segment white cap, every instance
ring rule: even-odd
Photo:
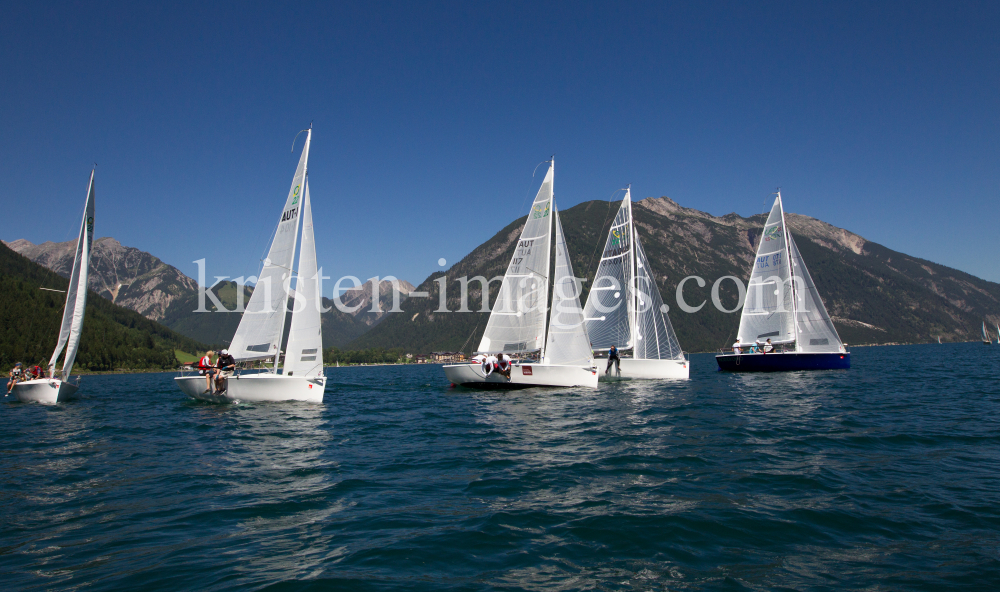
[[[220,354],[224,355],[228,355],[228,350],[224,349],[220,351]]]

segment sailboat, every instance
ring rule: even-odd
[[[998,324],[997,327],[997,336],[998,334],[997,340],[997,344],[1000,345],[1000,324]]]
[[[622,356],[620,361],[621,377],[644,379],[689,378],[690,368],[673,330],[650,266],[633,223],[631,198],[629,187],[610,229],[604,250],[584,309],[587,331],[594,351],[607,351],[613,346],[622,352],[632,350],[631,356]],[[600,378],[612,378],[606,376],[607,366],[598,364]]]
[[[66,299],[57,344],[48,364],[47,377],[22,382],[15,385],[13,390],[19,401],[53,404],[67,400],[75,395],[79,387],[79,376],[74,384],[69,382],[71,372],[79,347],[86,305],[90,255],[93,241],[95,188],[94,183],[95,169],[93,169],[89,180],[83,217],[76,247],[73,266],[66,294]],[[61,370],[57,372],[56,368],[60,355],[65,351]]]
[[[982,341],[984,345],[991,345],[991,339],[988,333],[985,324],[984,320],[982,327]],[[1000,334],[998,334],[998,341],[1000,341]]]
[[[779,191],[764,227],[747,289],[738,332],[738,340],[734,347],[734,353],[715,356],[720,369],[734,371],[770,371],[824,369],[845,369],[850,367],[850,354],[841,341],[795,243],[785,224],[781,195]],[[747,353],[752,345],[758,347],[768,338],[774,348],[771,353]]]
[[[505,353],[514,358],[509,379],[496,372],[486,375],[478,362],[444,365],[446,378],[453,384],[476,388],[524,388],[540,386],[561,387],[583,386],[597,388],[598,377],[579,298],[579,286],[573,273],[568,250],[553,193],[554,163],[553,158],[534,201],[505,274],[477,353]],[[555,247],[554,279],[550,277],[553,238]],[[549,301],[548,288],[551,278],[553,290],[551,310],[547,306]]]
[[[174,378],[180,389],[189,397],[216,402],[264,402],[294,400],[322,402],[326,381],[323,369],[319,285],[307,169],[311,137],[311,126],[307,133],[304,147],[271,244],[252,294],[228,351],[237,360],[238,368],[256,362],[270,361],[271,365],[255,372],[239,370],[229,379],[223,392],[212,392],[206,389],[206,379],[202,376],[183,376]],[[282,360],[281,342],[284,329],[294,257],[299,235],[300,220],[302,237],[297,269],[290,329]]]

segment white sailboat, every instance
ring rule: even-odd
[[[785,223],[781,196],[779,191],[765,224],[748,284],[737,336],[739,353],[716,355],[721,370],[740,371],[768,371],[826,369],[845,369],[850,367],[850,354],[842,343],[797,247]],[[775,349],[770,353],[748,353],[751,346],[761,346],[767,339]]]
[[[73,266],[66,295],[66,300],[57,344],[48,364],[47,378],[43,378],[22,382],[15,385],[13,390],[19,401],[53,404],[67,400],[75,395],[79,387],[79,376],[74,384],[69,382],[71,372],[79,347],[86,305],[90,255],[93,241],[95,188],[94,183],[95,170],[93,170],[88,185],[87,196],[76,248]],[[61,370],[57,372],[56,368],[58,360],[65,348],[65,353]]]
[[[984,321],[982,325],[982,340],[983,344],[987,345],[991,345],[991,339],[988,334]],[[1000,334],[998,334],[998,342],[1000,342]]]
[[[620,365],[622,378],[654,379],[689,378],[690,368],[673,330],[650,266],[633,222],[629,187],[611,227],[604,250],[584,310],[588,336],[595,351],[607,351],[614,345],[621,353],[631,349],[631,356],[622,355]],[[598,363],[599,377],[607,377],[607,365]]]
[[[997,340],[997,344],[1000,345],[1000,324],[998,324],[997,327],[997,336],[998,334]]]
[[[478,362],[443,366],[450,383],[477,388],[523,388],[539,386],[568,387],[574,386],[597,387],[598,378],[579,300],[579,285],[574,277],[568,251],[553,195],[554,158],[535,198],[506,273],[477,352],[482,353],[506,353],[514,359],[509,379],[495,372],[486,376]],[[551,262],[551,247],[555,240],[555,268],[551,311],[548,309]]]
[[[271,367],[257,372],[239,371],[228,380],[224,392],[214,393],[206,390],[206,379],[202,376],[182,376],[174,379],[182,391],[193,398],[217,402],[234,401],[261,402],[294,400],[322,402],[326,381],[323,369],[319,286],[307,170],[308,157],[311,140],[311,127],[307,132],[304,148],[279,220],[278,226],[254,290],[229,348],[230,353],[240,366],[255,362],[272,361]],[[292,310],[292,319],[281,372],[281,342],[284,329],[291,276],[301,220],[302,236]]]

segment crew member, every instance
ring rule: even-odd
[[[216,367],[218,371],[218,375],[216,378],[216,392],[219,393],[225,392],[226,388],[226,380],[231,377],[235,369],[236,362],[234,357],[229,354],[228,350],[224,349],[219,352],[219,355],[216,362]]]
[[[24,379],[24,373],[21,362],[17,362],[14,367],[9,373],[9,380],[7,384],[7,394],[9,395],[15,385]]]
[[[740,345],[740,339],[738,336],[737,339],[735,343],[734,343],[732,347],[734,355],[735,354],[741,354],[742,352]]]
[[[482,361],[482,368],[484,377],[488,377],[491,374],[497,369],[498,365],[498,361],[496,356],[490,354]]]
[[[771,344],[771,340],[772,339],[768,338],[762,349],[763,353],[771,353],[774,349],[773,345]]]
[[[511,358],[507,354],[501,353],[497,357],[498,363],[497,361],[498,372],[502,375],[506,377],[508,381],[511,379],[512,363]]]
[[[615,365],[617,375],[620,376],[620,360],[619,353],[616,346],[612,345],[608,352],[608,363],[606,369],[606,374],[610,374],[610,371],[613,365]]]
[[[41,365],[35,365],[32,370],[32,374],[34,379],[40,379],[44,377],[44,372]]]
[[[205,394],[211,393],[212,389],[212,379],[216,372],[212,362],[211,357],[214,352],[209,350],[199,361],[197,366],[199,370],[199,374],[206,377],[206,387]]]

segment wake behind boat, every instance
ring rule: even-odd
[[[443,366],[446,376],[452,384],[485,389],[511,389],[541,386],[560,387],[584,386],[596,389],[598,378],[579,300],[579,288],[573,273],[568,251],[553,195],[554,165],[553,159],[533,203],[492,309],[486,329],[477,351],[483,354],[502,353],[514,358],[509,375],[485,371],[480,361]],[[548,308],[553,230],[555,246],[555,270],[551,312]]]
[[[657,286],[652,275],[652,270],[634,227],[629,187],[609,231],[606,243],[584,311],[588,336],[595,351],[608,351],[613,347],[620,351],[631,350],[631,356],[622,356],[618,365],[610,372],[611,364],[598,364],[601,381],[625,378],[649,379],[688,378],[690,369],[674,332]]]
[[[90,255],[93,241],[95,188],[94,184],[95,168],[92,172],[88,185],[87,196],[75,253],[73,266],[66,294],[66,300],[57,345],[49,361],[47,376],[17,383],[13,387],[13,391],[19,401],[53,404],[67,400],[75,396],[79,387],[79,376],[74,384],[69,382],[71,372],[79,347],[86,305]],[[61,371],[56,372],[57,362],[65,347],[65,354]]]
[[[850,354],[842,343],[785,222],[780,191],[763,229],[741,316],[737,340],[733,345],[733,353],[715,356],[720,370],[737,371],[775,371],[829,369],[846,369],[850,367]]]
[[[178,387],[190,397],[211,402],[268,402],[292,400],[322,402],[326,381],[323,371],[319,283],[307,171],[312,127],[307,132],[304,148],[279,220],[278,225],[255,287],[229,349],[238,364],[235,373],[226,379],[224,388],[218,392],[208,385],[204,376],[182,376],[175,378]],[[281,343],[286,315],[291,274],[302,219],[302,241],[299,257],[291,324],[282,367]],[[255,372],[248,369],[249,364],[271,362],[270,367],[262,367]]]

